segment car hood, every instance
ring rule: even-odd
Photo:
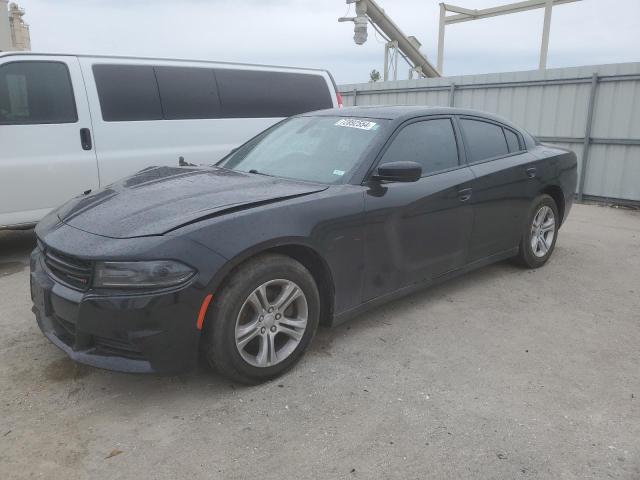
[[[240,172],[212,167],[151,167],[111,185],[95,193],[77,197],[59,209],[57,213],[59,220],[71,226],[90,233],[115,238],[129,238],[163,234],[180,227],[203,219],[272,202],[325,190],[327,186],[267,176]]]

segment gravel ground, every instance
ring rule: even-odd
[[[55,479],[178,479],[312,478],[317,479],[391,479],[640,478],[640,213],[597,206],[576,205],[562,231],[552,260],[541,270],[527,271],[503,262],[389,304],[336,329],[322,329],[302,362],[283,378],[254,388],[236,385],[205,371],[177,377],[137,376],[98,370],[72,363],[40,334],[30,309],[27,256],[34,243],[32,232],[0,232],[0,479],[38,478]]]

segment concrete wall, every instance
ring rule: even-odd
[[[7,51],[12,49],[11,31],[10,29],[8,9],[8,0],[0,0],[0,51]]]
[[[31,50],[30,34],[29,27],[23,20],[25,13],[24,9],[20,8],[17,4],[11,3],[9,6],[9,19],[11,32],[12,50],[19,51],[27,51]]]
[[[501,115],[526,129],[543,141],[556,144],[573,149],[578,154],[581,177],[580,184],[583,196],[640,201],[640,62],[534,71],[473,75],[428,79],[340,85],[345,106],[354,105],[413,104],[463,107],[487,111]],[[588,120],[592,111],[592,122]]]

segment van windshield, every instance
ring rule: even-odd
[[[234,170],[329,184],[342,183],[356,167],[365,151],[381,130],[384,120],[346,117],[318,117],[308,116],[289,119],[264,132],[216,164],[221,167]]]

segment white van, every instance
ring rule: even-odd
[[[98,188],[151,165],[211,164],[245,141],[282,118],[303,112],[340,106],[342,100],[328,71],[200,61],[0,52],[0,228],[13,228],[35,224],[50,210],[75,195]]]

